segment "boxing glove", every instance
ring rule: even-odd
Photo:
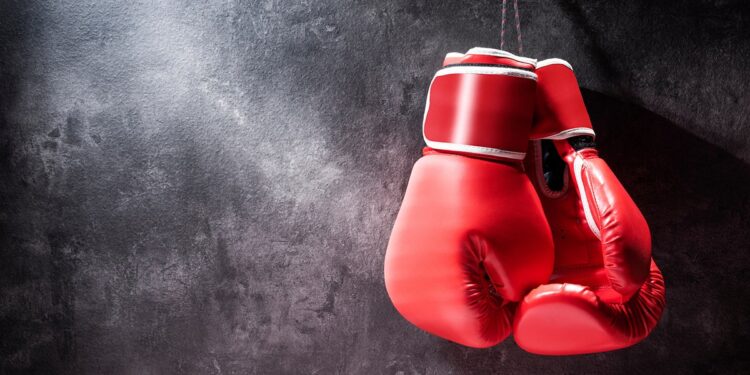
[[[651,257],[651,238],[647,223],[636,205],[607,165],[598,155],[594,143],[594,133],[572,67],[562,59],[540,61],[536,70],[538,79],[536,112],[529,150],[525,163],[526,170],[540,198],[553,235],[555,250],[554,271],[549,283],[532,290],[520,304],[514,320],[514,338],[518,345],[528,352],[551,355],[581,354],[613,350],[633,345],[647,336],[658,322],[665,305],[665,288],[662,274]]]
[[[465,346],[481,348],[495,345],[508,336],[512,329],[512,315],[519,300],[532,288],[548,280],[552,270],[553,254],[551,234],[538,198],[522,167],[532,122],[535,94],[534,60],[518,57],[503,51],[475,48],[464,54],[450,53],[430,84],[423,124],[423,135],[427,146],[414,166],[387,248],[384,265],[385,286],[392,303],[404,318],[424,331]]]

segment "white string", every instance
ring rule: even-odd
[[[514,0],[514,5],[515,19],[517,36],[518,46],[519,55],[523,55],[523,51],[522,38],[521,31],[520,18],[518,4],[518,0]]]
[[[502,7],[501,26],[500,45],[500,49],[503,50],[504,48],[505,31],[506,15],[506,0],[502,0]]]
[[[515,22],[517,38],[518,52],[521,55],[523,55],[523,49],[521,29],[519,9],[518,4],[518,0],[513,0],[514,11],[515,15]],[[505,46],[505,30],[506,18],[507,0],[503,0],[502,3],[501,24],[500,47],[501,50],[504,50]]]

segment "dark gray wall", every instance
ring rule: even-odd
[[[382,284],[384,248],[411,168],[421,148],[420,124],[427,85],[445,52],[499,44],[499,2],[225,1],[19,1],[0,2],[0,373],[391,373],[396,374],[497,373],[735,373],[749,370],[750,262],[750,142],[748,114],[750,110],[750,10],[744,1],[521,1],[526,54],[539,58],[562,57],[574,63],[598,133],[601,152],[639,203],[653,230],[654,254],[667,279],[668,308],[657,330],[639,346],[611,353],[561,358],[533,356],[518,349],[511,339],[490,350],[467,349],[430,336],[409,325],[393,310]]]

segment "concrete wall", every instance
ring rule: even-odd
[[[533,356],[517,348],[511,339],[487,351],[463,348],[424,333],[404,321],[391,306],[383,286],[382,269],[387,240],[412,166],[422,147],[420,124],[427,86],[445,53],[478,46],[498,47],[500,2],[356,1],[84,1],[3,1],[0,10],[0,373],[240,373],[385,373],[389,374],[498,373],[735,373],[749,370],[750,296],[747,279],[750,268],[750,119],[750,9],[745,1],[521,1],[525,54],[539,58],[562,57],[575,66],[599,137],[600,150],[648,218],[654,239],[654,255],[666,276],[668,307],[656,331],[639,346],[611,353],[561,358]]]

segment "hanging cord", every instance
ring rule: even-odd
[[[521,28],[519,11],[518,4],[518,0],[514,0],[514,6],[515,20],[517,36],[518,47],[519,55],[523,55],[523,50],[522,39]]]
[[[501,25],[500,44],[500,50],[504,50],[505,29],[506,17],[506,0],[502,1]]]
[[[523,49],[521,29],[520,18],[518,4],[518,0],[513,0],[513,4],[515,16],[515,22],[517,38],[518,49],[518,53],[523,56]],[[500,49],[504,51],[505,30],[506,18],[507,0],[503,0],[502,3],[501,28],[500,43]]]

